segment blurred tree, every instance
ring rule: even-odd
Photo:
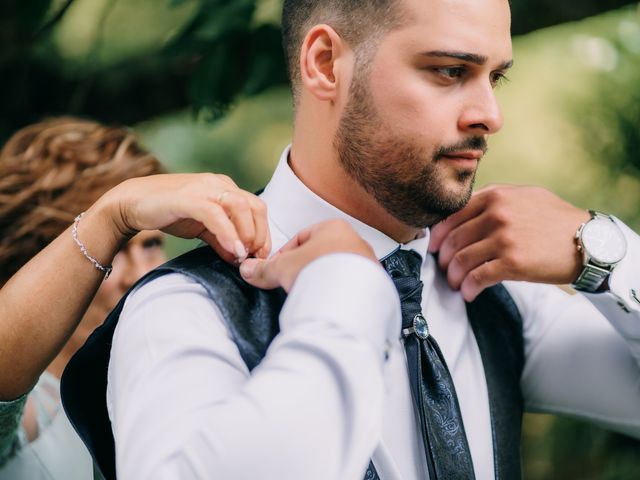
[[[52,0],[8,0],[13,5],[5,6],[0,21],[0,87],[4,96],[0,118],[0,139],[6,138],[10,132],[44,115],[66,113],[89,116],[105,121],[130,124],[192,105],[204,119],[217,118],[236,96],[256,94],[273,85],[286,83],[286,77],[278,24],[256,22],[256,9],[261,0],[198,0],[191,18],[177,28],[181,30],[167,43],[152,51],[135,52],[107,65],[91,62],[84,68],[69,68],[51,41],[51,35],[77,0],[66,0],[62,5]],[[171,9],[180,6],[186,0],[165,0],[153,3],[157,9]],[[115,0],[108,0],[100,22],[104,22]],[[97,24],[95,43],[100,43],[101,25]],[[138,19],[141,26],[153,19],[149,17]]]
[[[152,5],[157,10],[177,9],[185,4],[193,4],[191,17],[177,26],[178,33],[154,49],[128,53],[117,60],[106,64],[93,61],[102,39],[105,21],[117,0],[106,0],[102,16],[94,27],[97,33],[85,68],[72,68],[51,40],[68,13],[83,0],[0,0],[2,15],[0,19],[0,89],[3,93],[2,110],[0,117],[0,142],[14,130],[43,116],[67,113],[88,116],[105,121],[130,124],[192,105],[200,117],[211,120],[219,117],[236,97],[256,94],[271,86],[285,84],[286,78],[278,25],[279,0],[153,0]],[[519,34],[558,23],[581,18],[634,2],[630,0],[586,0],[577,3],[557,2],[550,0],[512,0],[513,32]],[[154,20],[153,14],[137,21],[141,30],[149,27]]]
[[[604,182],[609,190],[622,193],[625,198],[636,205],[634,218],[624,219],[640,226],[640,191],[638,187],[640,180],[640,88],[640,17],[636,21],[623,20],[619,23],[617,35],[606,38],[597,37],[590,41],[607,47],[613,60],[610,68],[603,71],[598,75],[592,92],[588,97],[579,99],[574,109],[582,113],[576,117],[581,119],[582,137],[593,162],[601,167],[605,175]]]
[[[599,185],[593,187],[613,195],[614,203],[631,203],[635,208],[629,209],[625,221],[632,225],[640,226],[640,104],[640,17],[636,14],[622,17],[614,31],[579,39],[582,48],[583,60],[597,72],[594,84],[587,95],[575,98],[571,107],[582,133],[581,139],[594,167],[602,173]],[[574,419],[558,417],[554,419],[545,435],[544,456],[549,459],[549,463],[541,476],[531,477],[555,480],[577,479],[582,480],[628,480],[640,478],[640,440],[614,433]]]
[[[568,418],[558,417],[553,423],[552,427],[548,433],[547,440],[549,444],[549,456],[552,467],[544,478],[551,480],[631,480],[640,478],[640,462],[637,454],[640,442],[627,436],[612,433],[592,425]]]
[[[637,1],[619,0],[581,0],[577,2],[569,1],[545,0],[510,0],[512,15],[512,31],[513,35],[519,35],[543,28],[588,17],[619,8],[623,6],[637,3]]]
[[[131,125],[190,107],[205,121],[218,118],[237,97],[254,95],[274,85],[287,84],[278,26],[281,0],[0,0],[0,88],[3,94],[0,104],[0,142],[20,127],[43,116],[69,113]],[[583,121],[585,147],[610,184],[598,188],[640,202],[640,189],[624,192],[624,178],[640,179],[640,79],[638,52],[630,50],[623,39],[638,36],[637,26],[621,26],[622,36],[607,39],[589,38],[583,51],[597,55],[612,45],[616,60],[613,70],[601,73],[595,97],[589,88],[588,99],[581,98],[577,117]],[[544,461],[537,466],[535,456],[527,454],[526,479],[554,479],[639,478],[638,442],[569,420],[548,418],[540,428],[540,419],[533,419],[541,433],[524,446],[539,449]],[[279,118],[278,128],[286,129],[290,122],[279,98],[269,98],[258,116],[255,110],[236,110],[233,128],[224,127],[214,138],[216,152],[197,146],[193,136],[186,137],[186,143],[174,146],[175,156],[181,159],[190,145],[190,155],[205,158],[207,162],[194,167],[231,173],[244,187],[256,188],[270,169],[256,163],[259,158],[277,158],[280,147],[268,154],[256,134],[258,125]],[[582,0],[576,3],[551,0],[511,0],[515,36],[556,24],[577,20],[626,5],[637,4],[637,0]],[[166,32],[153,43],[142,47],[139,42],[119,52],[112,52],[105,61],[105,49],[111,49],[119,33],[112,32],[118,7],[127,11],[136,36],[153,29]],[[59,38],[67,29],[75,10],[89,4],[98,12],[93,16],[76,15],[91,34],[80,49],[84,54],[72,59],[61,48]],[[145,4],[142,14],[132,6]],[[166,142],[176,142],[176,136],[167,135]],[[239,156],[238,143],[248,152]],[[640,208],[638,214],[635,225],[640,225]],[[248,143],[248,131],[255,137]],[[231,157],[236,162],[222,164]],[[161,24],[160,17],[170,19]],[[166,136],[163,129],[157,137]]]

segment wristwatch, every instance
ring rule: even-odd
[[[626,240],[623,233],[611,216],[590,210],[591,219],[580,226],[575,237],[578,245],[578,249],[583,255],[583,270],[572,286],[576,290],[593,293],[597,291],[609,277],[618,263],[624,258],[627,248]]]

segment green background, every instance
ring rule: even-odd
[[[3,14],[0,18],[0,87],[1,91],[0,142],[24,125],[50,115],[73,114],[133,126],[144,142],[172,171],[211,171],[230,174],[242,188],[254,190],[264,185],[291,135],[291,101],[284,74],[278,34],[280,2],[276,0],[2,0]],[[567,2],[513,0],[515,65],[507,83],[498,92],[505,114],[505,129],[490,142],[490,151],[482,162],[477,184],[510,183],[543,185],[579,206],[614,213],[637,230],[640,226],[640,12],[637,3],[622,0]],[[526,415],[524,438],[525,479],[640,479],[639,442],[573,420],[544,415]],[[168,247],[173,254],[190,247],[188,243],[171,241]]]

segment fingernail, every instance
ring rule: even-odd
[[[241,263],[240,267],[240,271],[241,275],[245,278],[251,278],[254,274],[259,260],[253,259],[248,259]]]
[[[246,249],[240,240],[236,240],[235,245],[234,243],[236,257],[237,257],[239,261],[241,261],[245,260],[247,256],[247,252]]]

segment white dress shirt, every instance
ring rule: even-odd
[[[261,364],[250,374],[218,310],[201,285],[179,274],[167,275],[140,288],[128,298],[115,333],[108,375],[107,403],[116,442],[117,471],[119,479],[248,478],[283,479],[361,479],[371,457],[382,480],[415,480],[427,478],[426,462],[410,391],[404,350],[399,340],[401,318],[396,290],[381,267],[361,256],[337,253],[313,261],[300,274],[280,316],[281,333],[274,340]],[[620,223],[628,240],[628,253],[612,275],[610,293],[569,295],[555,287],[521,282],[505,282],[523,317],[526,361],[521,384],[527,410],[563,413],[588,419],[618,431],[640,437],[640,305],[629,293],[634,288],[640,291],[640,237]],[[450,289],[428,250],[429,232],[424,237],[401,246],[422,254],[423,310],[434,338],[438,341],[455,383],[477,479],[494,478],[493,450],[487,387],[480,355],[460,293]],[[262,196],[268,207],[274,251],[304,227],[332,218],[346,219],[382,259],[399,246],[394,240],[336,209],[306,188],[288,167],[288,148]]]

